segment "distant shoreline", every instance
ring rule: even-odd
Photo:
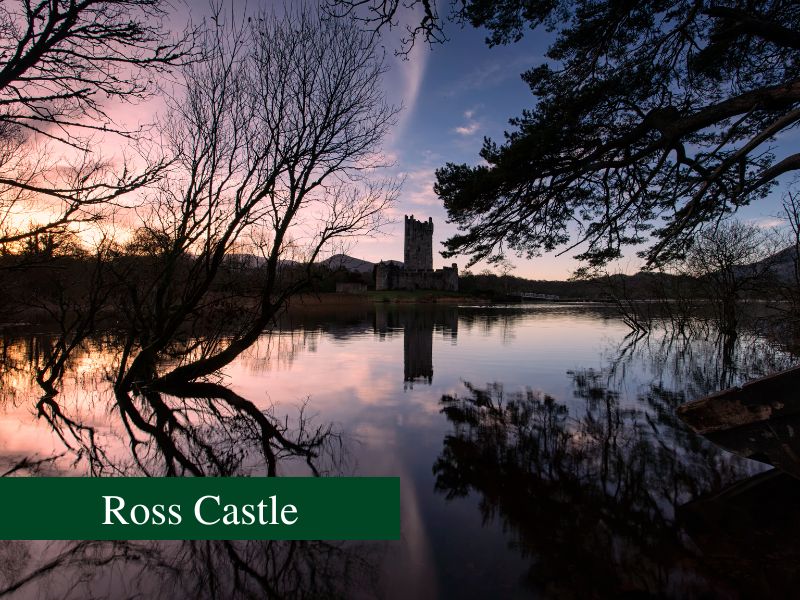
[[[556,300],[527,300],[523,302],[512,297],[491,297],[453,292],[433,291],[429,290],[399,291],[372,291],[357,293],[323,292],[299,294],[291,297],[281,313],[290,315],[307,312],[347,310],[377,306],[410,305],[446,305],[453,306],[461,304],[480,305],[530,304],[535,303],[547,304],[560,303],[583,304],[608,304],[603,301],[567,298]],[[0,318],[0,333],[10,333],[33,329],[37,332],[52,333],[57,329],[51,321],[52,317],[39,307],[31,307]],[[98,324],[101,329],[113,330],[120,322],[120,317],[111,311],[104,311],[98,318]]]

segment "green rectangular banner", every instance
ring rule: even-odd
[[[397,540],[400,534],[400,480],[395,477],[307,477],[137,478],[20,477],[0,479],[0,540],[210,540],[214,539],[337,540]]]

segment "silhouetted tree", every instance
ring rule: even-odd
[[[781,237],[775,232],[737,221],[720,223],[716,228],[703,231],[696,236],[683,261],[676,267],[679,271],[697,279],[704,295],[714,301],[720,331],[727,336],[736,336],[739,323],[739,304],[745,294],[765,289],[776,278],[774,256],[785,246]]]
[[[413,0],[401,3],[400,0],[326,0],[321,4],[329,15],[336,18],[348,17],[358,20],[369,30],[377,31],[383,28],[393,28],[398,26],[405,10],[417,12],[422,16],[415,22],[416,14],[405,25],[405,35],[402,39],[401,47],[396,50],[397,55],[407,56],[418,37],[422,37],[429,45],[443,42],[447,39],[443,29],[444,23],[440,14],[437,0]]]
[[[787,341],[789,347],[797,348],[800,335],[800,196],[795,189],[789,189],[784,197],[783,206],[783,219],[789,227],[789,246],[781,253],[781,257],[789,267],[782,273],[783,285],[779,287],[778,293],[780,298],[786,301],[785,305],[777,305],[777,309],[782,313],[783,320],[779,328],[781,337]]]
[[[380,142],[397,111],[383,100],[380,81],[385,68],[373,42],[346,20],[323,21],[306,9],[279,15],[265,13],[248,23],[226,22],[217,11],[203,37],[204,60],[184,68],[182,91],[172,103],[164,128],[167,144],[175,156],[175,168],[147,204],[149,213],[142,213],[143,224],[132,244],[153,251],[151,265],[146,271],[120,264],[120,306],[128,319],[131,351],[124,358],[118,387],[128,391],[136,380],[155,386],[181,383],[210,375],[228,364],[262,334],[292,295],[309,283],[311,265],[332,239],[371,234],[384,223],[384,209],[394,200],[396,186],[373,178],[374,169],[381,165]],[[206,326],[226,324],[228,337],[202,347],[178,365],[169,360],[175,342],[198,325],[201,316],[216,308],[218,319],[205,321]],[[256,280],[245,293],[227,288],[221,280],[227,256],[247,249],[260,257]],[[287,268],[288,259],[301,262],[306,268]],[[243,295],[248,302],[225,304]]]
[[[203,59],[183,65],[181,86],[169,100],[169,113],[163,124],[164,148],[169,151],[170,177],[151,189],[138,210],[139,226],[125,245],[101,242],[95,260],[60,261],[58,277],[47,274],[29,304],[50,315],[59,335],[45,343],[34,376],[44,391],[35,408],[68,446],[87,458],[94,474],[120,468],[110,459],[93,426],[65,408],[59,396],[61,379],[72,355],[82,350],[95,332],[110,330],[115,340],[114,363],[108,370],[114,393],[114,408],[129,435],[132,460],[143,474],[226,474],[242,459],[249,440],[258,450],[265,473],[274,476],[282,451],[311,460],[326,432],[321,430],[289,436],[284,426],[229,389],[217,385],[212,377],[253,344],[275,321],[291,296],[308,285],[316,258],[332,240],[372,233],[384,223],[384,209],[393,201],[397,188],[393,181],[378,181],[373,174],[382,163],[379,145],[397,110],[384,102],[380,80],[384,70],[381,55],[370,39],[345,20],[323,21],[307,9],[226,22],[219,6],[198,38]],[[244,250],[254,254],[253,266],[242,274],[229,259]],[[214,452],[215,445],[226,449],[222,456]],[[197,467],[199,455],[207,459]]]
[[[468,255],[475,260],[497,258],[507,249],[530,256],[569,244],[567,250],[582,245],[579,257],[595,265],[620,257],[623,246],[652,242],[641,254],[653,265],[682,252],[695,230],[767,194],[780,175],[800,169],[800,154],[786,147],[776,157],[775,137],[798,126],[800,115],[800,5],[788,0],[733,1],[721,4],[711,0],[624,2],[578,0],[490,2],[486,0],[466,0],[452,4],[451,18],[489,29],[489,45],[517,41],[529,27],[556,32],[545,62],[522,75],[536,99],[536,106],[511,122],[516,127],[500,145],[487,139],[480,154],[486,164],[475,166],[448,164],[437,172],[436,191],[444,202],[450,219],[464,231],[447,240],[445,256]],[[407,5],[397,0],[330,0],[337,9],[355,11],[373,27],[390,26]],[[420,35],[435,40],[447,15],[436,11],[437,2],[409,1],[408,20],[416,17]]]
[[[141,127],[131,129],[114,120],[110,113],[114,103],[131,103],[146,100],[156,92],[159,78],[174,67],[194,59],[193,30],[176,35],[169,30],[170,6],[165,0],[6,0],[0,7],[0,245],[13,244],[34,235],[40,235],[74,222],[99,220],[106,204],[162,175],[166,162],[143,154],[135,160],[117,157],[116,165],[103,158],[98,150],[99,142],[111,135],[133,142],[144,132]],[[31,213],[38,216],[30,223]]]
[[[800,168],[800,154],[786,153],[776,159],[773,138],[800,122],[800,10],[794,2],[771,1],[720,6],[707,0],[664,3],[564,2],[535,4],[532,10],[520,11],[518,22],[508,24],[498,41],[506,41],[523,24],[552,24],[559,33],[547,56],[554,62],[529,70],[524,76],[537,100],[536,107],[512,122],[517,128],[501,146],[487,140],[480,154],[489,165],[473,167],[450,164],[438,171],[437,188],[451,219],[467,232],[448,239],[446,255],[469,254],[475,259],[493,257],[505,247],[530,255],[569,243],[586,245],[579,257],[595,265],[620,257],[623,245],[653,242],[642,254],[651,265],[682,253],[695,230],[767,194],[778,176]]]

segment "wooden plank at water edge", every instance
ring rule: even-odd
[[[677,409],[678,414],[693,430],[702,435],[743,426],[776,418],[800,414],[800,365],[781,372],[749,382],[742,386],[728,389],[704,398],[686,403]]]

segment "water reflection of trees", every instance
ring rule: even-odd
[[[70,347],[70,341],[60,336],[34,336],[4,343],[4,392],[14,390],[13,403],[31,402],[35,413],[61,440],[64,449],[52,456],[7,457],[4,475],[32,475],[68,471],[93,475],[164,476],[273,476],[283,472],[318,474],[341,471],[346,454],[338,433],[328,424],[309,420],[302,405],[295,418],[278,418],[270,408],[261,408],[214,377],[159,381],[159,372],[166,368],[154,364],[148,377],[130,378],[126,358],[127,347],[113,338],[89,339]],[[107,597],[346,597],[351,586],[366,586],[375,571],[371,558],[354,545],[317,542],[251,541],[128,542],[53,542],[3,542],[0,547],[0,595],[12,594],[80,598]],[[172,359],[184,365],[214,352],[214,336],[209,334],[195,340],[177,340],[171,347]]]
[[[37,543],[20,541],[4,542],[0,546],[0,596],[51,597],[82,599],[138,597],[155,598],[352,598],[352,589],[362,589],[365,596],[374,595],[374,566],[367,553],[356,546],[330,542],[250,540],[246,541],[188,541],[180,542],[94,541]]]
[[[264,409],[213,379],[179,382],[155,390],[147,380],[135,382],[128,391],[118,385],[125,374],[121,365],[124,348],[112,339],[90,339],[69,352],[69,361],[57,368],[49,357],[50,349],[64,344],[57,336],[32,336],[14,341],[4,340],[3,395],[7,403],[25,406],[28,402],[36,415],[47,424],[70,453],[62,463],[74,469],[83,464],[91,475],[196,475],[277,474],[277,464],[285,457],[299,458],[313,474],[336,465],[334,448],[339,438],[328,426],[310,424],[301,405],[294,419],[277,419],[270,408]],[[11,461],[26,464],[36,457],[15,457]]]
[[[737,336],[725,336],[701,327],[688,333],[677,333],[672,329],[654,331],[648,334],[630,334],[618,344],[607,349],[609,385],[623,385],[627,374],[638,369],[644,369],[646,378],[680,392],[689,400],[707,395],[790,367],[796,362],[796,357],[769,340],[751,331],[740,331]]]
[[[437,490],[450,499],[476,494],[483,522],[499,521],[514,547],[531,560],[526,579],[532,587],[547,594],[571,597],[598,597],[636,591],[684,597],[712,593],[720,595],[735,594],[738,580],[752,573],[731,575],[715,567],[695,546],[677,515],[686,504],[726,489],[764,468],[719,449],[684,426],[674,411],[690,395],[703,394],[780,367],[792,358],[763,343],[740,336],[732,349],[723,346],[725,341],[652,336],[628,339],[609,351],[608,365],[601,370],[582,369],[569,372],[575,397],[562,401],[532,389],[510,392],[498,383],[480,387],[467,382],[465,393],[443,396],[440,409],[453,426],[433,467]],[[750,590],[770,591],[770,582],[760,582]]]
[[[26,397],[34,400],[36,412],[62,441],[66,451],[51,457],[14,457],[4,475],[33,475],[68,466],[81,472],[82,464],[91,475],[202,476],[274,475],[286,471],[311,473],[338,472],[346,455],[338,434],[328,424],[311,422],[301,406],[296,419],[280,419],[223,384],[209,378],[152,386],[151,380],[135,381],[127,389],[118,383],[124,379],[124,348],[104,353],[99,346],[84,345],[69,353],[71,361],[53,378],[53,363],[42,350],[64,343],[47,338],[5,347],[7,363],[15,365],[15,377],[39,381],[40,394],[29,388]],[[125,597],[348,597],[351,586],[370,586],[375,570],[372,557],[353,545],[320,542],[255,541],[83,542],[3,542],[0,547],[0,596],[12,594],[74,598]],[[102,355],[93,378],[77,378],[81,361]],[[92,399],[107,420],[100,421],[80,407]],[[58,389],[67,384],[83,401],[72,402]],[[187,352],[204,352],[199,344],[185,347]],[[64,382],[65,374],[76,380]]]
[[[339,436],[324,424],[312,424],[305,416],[304,405],[299,406],[295,418],[278,419],[273,413],[272,407],[262,408],[211,377],[195,381],[178,381],[152,386],[153,379],[135,380],[125,387],[124,347],[111,337],[89,339],[69,350],[66,361],[52,358],[66,345],[62,337],[49,335],[25,337],[14,340],[4,339],[3,356],[2,396],[7,406],[31,406],[35,415],[47,424],[68,451],[74,466],[84,464],[91,475],[127,474],[156,476],[190,474],[194,475],[277,474],[279,462],[286,457],[301,460],[312,474],[336,466]],[[214,343],[209,337],[184,347],[187,354],[204,352],[202,345]],[[13,461],[30,462],[36,457],[12,457]]]

